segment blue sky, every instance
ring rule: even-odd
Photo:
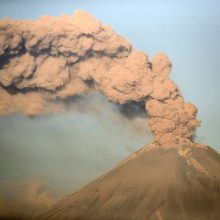
[[[37,19],[42,15],[52,15],[57,16],[64,13],[71,14],[76,9],[83,9],[93,14],[104,23],[110,24],[115,31],[129,40],[136,49],[146,52],[151,58],[158,52],[164,52],[172,61],[173,65],[172,78],[180,88],[186,100],[191,101],[199,108],[198,118],[203,122],[197,132],[197,140],[206,144],[220,151],[220,139],[219,135],[220,125],[220,103],[219,99],[220,91],[220,76],[219,72],[220,56],[220,15],[219,11],[220,1],[210,0],[188,0],[184,1],[172,0],[123,0],[119,1],[113,0],[71,0],[0,0],[0,18],[9,17],[19,19]],[[64,191],[77,187],[114,166],[120,160],[147,142],[151,138],[141,136],[135,140],[124,132],[121,127],[116,129],[114,124],[110,122],[104,126],[102,122],[106,120],[105,115],[100,119],[92,114],[69,113],[65,115],[57,115],[35,119],[31,119],[20,116],[15,116],[0,118],[0,170],[2,180],[16,180],[20,178],[28,178],[32,176],[43,176],[51,186]],[[118,131],[119,128],[120,135],[116,135]]]

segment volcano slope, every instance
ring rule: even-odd
[[[132,155],[116,167],[106,174],[98,178],[83,188],[65,197],[55,205],[45,214],[40,218],[47,219],[100,220],[199,220],[216,220],[220,219],[220,158],[219,153],[209,147],[194,148],[190,147],[163,148],[150,144]]]

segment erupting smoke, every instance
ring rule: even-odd
[[[200,123],[196,118],[197,109],[194,105],[185,101],[174,82],[169,79],[171,68],[171,61],[163,54],[157,54],[150,62],[147,55],[142,52],[133,50],[129,42],[112,31],[108,25],[103,25],[94,17],[83,11],[75,11],[74,15],[70,16],[65,15],[58,17],[43,16],[37,21],[29,20],[25,21],[5,19],[0,21],[0,115],[7,115],[19,112],[31,116],[41,114],[66,110],[68,102],[92,92],[99,92],[105,95],[109,101],[122,105],[121,112],[129,117],[133,115],[131,111],[136,110],[133,106],[138,105],[137,109],[146,109],[150,128],[156,144],[166,146],[186,145],[193,146],[193,136],[196,128]]]

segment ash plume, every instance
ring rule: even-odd
[[[156,144],[166,146],[186,145],[193,146],[193,138],[195,130],[200,123],[196,118],[197,108],[192,104],[185,101],[176,85],[169,77],[172,65],[169,59],[162,53],[157,54],[151,61],[145,53],[134,50],[129,42],[114,32],[110,26],[102,24],[93,16],[83,11],[75,11],[72,16],[64,15],[59,17],[43,16],[38,21],[28,20],[18,20],[4,19],[0,21],[0,115],[6,115],[20,113],[30,116],[67,110],[67,103],[93,92],[100,92],[110,101],[121,106],[119,109],[122,114],[129,118],[133,118],[137,114],[143,115],[144,110]]]

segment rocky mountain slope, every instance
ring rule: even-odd
[[[58,219],[89,220],[190,220],[216,220],[220,219],[220,157],[219,153],[209,147],[200,147],[196,148],[189,147],[163,148],[150,144],[132,155],[116,167],[109,172],[93,181],[83,188],[65,197],[40,218],[45,219]]]

